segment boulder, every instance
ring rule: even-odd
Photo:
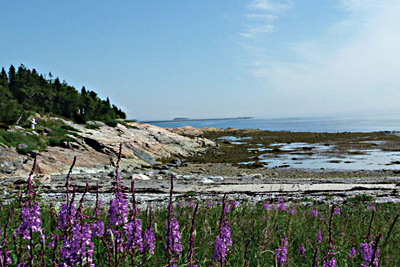
[[[142,174],[132,174],[131,177],[132,180],[150,180],[150,177],[146,175]]]
[[[200,182],[200,183],[205,184],[213,184],[214,182],[214,181],[207,178],[203,178]]]

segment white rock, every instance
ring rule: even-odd
[[[203,178],[200,182],[204,184],[212,184],[215,182],[207,178]]]
[[[146,175],[142,174],[132,174],[131,177],[131,179],[136,180],[150,180],[150,177]]]

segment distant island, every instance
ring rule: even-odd
[[[188,122],[193,121],[205,121],[224,120],[238,120],[247,119],[251,119],[254,117],[240,116],[241,117],[227,118],[212,118],[194,119],[184,117],[180,117],[174,118],[171,120],[163,120],[145,121],[141,121],[144,123],[163,123],[188,121]]]

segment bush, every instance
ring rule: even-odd
[[[118,123],[116,120],[108,120],[104,122],[105,124],[111,127],[116,127]]]

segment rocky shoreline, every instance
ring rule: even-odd
[[[97,183],[101,199],[106,203],[112,194],[118,146],[123,145],[120,173],[128,194],[131,180],[135,180],[138,206],[154,205],[164,205],[169,193],[170,178],[173,174],[175,178],[175,198],[192,201],[205,201],[221,198],[224,193],[231,199],[255,202],[264,201],[277,198],[284,198],[289,201],[306,202],[343,202],[361,195],[367,195],[378,202],[400,202],[399,172],[385,169],[375,170],[352,170],[348,171],[323,169],[313,170],[279,167],[272,168],[243,166],[224,156],[223,152],[229,157],[230,151],[246,151],[244,157],[255,153],[247,153],[253,144],[239,144],[240,148],[235,150],[235,145],[220,138],[222,136],[250,136],[260,143],[260,131],[250,131],[184,128],[170,131],[157,127],[139,123],[119,124],[115,128],[100,124],[100,130],[92,130],[67,122],[79,131],[79,136],[64,147],[49,147],[38,158],[38,167],[33,179],[46,203],[56,204],[62,202],[65,189],[66,174],[73,157],[77,155],[77,164],[71,176],[70,184],[75,186],[78,197],[84,192],[88,181],[89,191],[85,198],[88,204],[92,204],[96,198]],[[4,201],[11,201],[26,185],[28,172],[32,166],[32,157],[18,155],[13,149],[2,146],[0,150],[2,169],[0,184],[3,191],[0,195]],[[398,149],[400,145],[399,138],[382,134],[372,133],[348,136],[347,143],[343,141],[343,135],[339,139],[336,152],[345,153],[343,148],[350,144],[352,149],[358,146],[363,149],[369,137],[386,149],[378,137],[390,143],[390,149]],[[295,142],[313,141],[306,135],[287,135]],[[281,134],[267,131],[261,135],[264,139]],[[13,167],[11,174],[3,170],[8,161]],[[332,138],[331,145],[338,141]]]
[[[131,170],[141,168],[148,168],[160,164],[163,158],[178,157],[189,157],[203,152],[209,147],[214,147],[215,143],[204,138],[190,138],[179,135],[162,128],[135,122],[128,122],[118,123],[116,127],[112,127],[100,122],[93,122],[89,125],[96,125],[96,129],[89,128],[85,125],[78,124],[57,118],[48,118],[48,120],[59,120],[76,131],[74,135],[68,133],[67,138],[74,141],[64,141],[58,146],[49,146],[42,152],[38,153],[38,163],[36,172],[43,175],[49,175],[66,174],[74,157],[78,157],[73,171],[83,173],[95,173],[115,168],[115,163],[119,149],[119,145],[123,144],[121,166],[125,169]],[[33,156],[17,154],[17,147],[12,147],[8,147],[0,143],[0,177],[26,177],[30,171],[33,163]],[[9,130],[23,134],[39,134],[36,132],[16,127]],[[25,144],[17,144],[21,146]]]
[[[228,198],[255,203],[283,198],[288,201],[320,203],[333,202],[344,202],[361,195],[367,195],[376,202],[400,202],[400,177],[388,176],[353,177],[349,178],[344,177],[316,178],[312,176],[300,178],[267,177],[259,173],[246,174],[240,176],[212,175],[203,173],[199,174],[183,174],[179,167],[168,170],[148,169],[137,170],[129,172],[123,169],[121,171],[122,182],[125,187],[125,191],[129,196],[131,180],[135,180],[135,189],[138,205],[143,208],[148,205],[159,206],[165,205],[169,196],[170,178],[174,174],[174,190],[176,199],[184,201],[207,201],[219,199],[226,193]],[[108,203],[113,191],[114,171],[104,172],[93,174],[71,174],[69,183],[76,188],[78,199],[86,189],[86,182],[88,182],[88,192],[85,198],[86,204],[93,205],[96,197],[97,185],[99,186],[99,194],[104,203]],[[47,203],[56,205],[63,201],[65,189],[66,175],[53,175],[50,180],[43,180],[43,176],[37,175],[32,179],[37,186],[41,196]],[[1,195],[4,202],[15,198],[27,185],[27,179],[13,178],[2,178],[0,182],[0,187],[4,189]]]

